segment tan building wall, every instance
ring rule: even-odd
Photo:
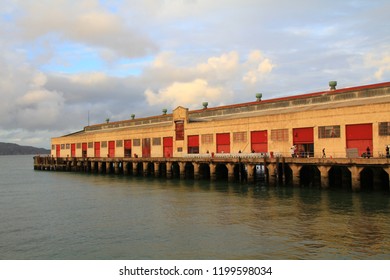
[[[103,142],[115,141],[115,157],[124,157],[124,140],[131,139],[132,145],[131,156],[137,155],[142,157],[142,139],[150,138],[150,151],[151,157],[163,157],[163,137],[173,137],[173,156],[178,157],[187,155],[188,135],[199,135],[199,154],[215,153],[217,149],[216,137],[217,133],[230,133],[230,153],[251,153],[251,131],[267,131],[267,152],[286,156],[290,156],[290,149],[294,142],[293,130],[297,128],[313,128],[314,152],[314,157],[322,157],[322,148],[325,148],[327,157],[346,157],[347,140],[346,131],[346,125],[357,124],[372,124],[372,150],[373,156],[379,156],[385,153],[385,146],[390,144],[390,135],[379,136],[379,123],[390,122],[390,83],[386,83],[384,87],[382,83],[379,90],[373,87],[329,93],[332,99],[328,98],[326,102],[314,103],[315,98],[323,98],[324,94],[314,94],[308,97],[297,96],[286,99],[264,102],[266,108],[234,113],[235,108],[241,108],[259,106],[254,103],[240,104],[218,108],[205,109],[192,112],[185,108],[179,107],[174,110],[170,121],[156,121],[152,123],[112,128],[106,128],[102,125],[94,130],[85,129],[78,133],[62,137],[52,138],[52,155],[57,157],[56,146],[61,146],[60,157],[71,156],[71,143],[76,144],[76,157],[82,157],[82,143],[87,143],[87,157],[94,157],[94,142],[100,142],[100,157],[106,157],[109,152],[108,145],[104,146]],[[339,137],[331,138],[319,138],[319,128],[325,126],[339,126],[340,132]],[[184,122],[184,140],[176,140],[176,121]],[[287,138],[276,140],[271,137],[273,131],[279,129],[287,129]],[[289,106],[277,107],[283,103],[289,102]],[[132,121],[147,122],[148,118]],[[238,138],[234,138],[235,133],[240,134]],[[138,138],[140,145],[135,145]],[[264,103],[258,103],[260,107]]]

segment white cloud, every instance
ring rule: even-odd
[[[17,23],[24,37],[30,40],[38,40],[43,37],[50,36],[52,43],[67,42],[72,41],[80,43],[106,51],[113,51],[117,54],[128,57],[136,57],[146,55],[151,51],[157,49],[157,46],[145,35],[128,25],[125,19],[117,14],[106,9],[96,0],[66,1],[51,1],[43,0],[38,2],[26,0],[19,3],[19,9],[23,12],[18,13]]]
[[[45,86],[47,79],[45,75],[41,73],[39,73],[34,76],[29,90],[15,101],[15,109],[17,114],[13,118],[16,123],[13,124],[28,127],[49,127],[55,124],[62,112],[62,109],[64,105],[64,99],[61,93],[54,91],[50,91],[45,88]]]
[[[244,76],[242,81],[247,82],[251,84],[254,84],[258,82],[267,74],[271,72],[275,65],[273,65],[271,61],[268,59],[266,59],[259,63],[257,68],[253,70],[249,70]]]
[[[270,73],[275,66],[269,58],[265,58],[262,53],[258,50],[254,50],[249,54],[248,59],[246,63],[246,68],[248,68],[248,70],[244,75],[242,79],[243,82],[251,84],[255,84],[262,80],[266,75]]]
[[[17,116],[15,116],[16,123],[14,124],[17,125],[26,126],[31,128],[36,127],[46,127],[54,125],[57,121],[62,112],[63,100],[62,96],[56,92],[52,92],[42,89],[40,90],[32,90],[28,92],[21,98],[16,101],[18,112]]]
[[[221,80],[225,80],[233,77],[237,73],[239,65],[239,55],[236,51],[232,51],[224,54],[218,57],[212,57],[207,60],[207,63],[202,63],[196,66],[196,69],[201,73],[205,75],[213,75],[217,79]]]
[[[365,58],[364,62],[366,67],[375,69],[374,76],[377,80],[381,80],[386,77],[387,77],[388,80],[390,76],[390,53],[386,52],[384,53],[374,53],[376,54],[371,53],[365,56]]]
[[[73,83],[87,85],[94,85],[103,84],[109,82],[109,80],[106,74],[101,72],[93,72],[91,73],[84,73],[72,75],[69,76],[69,80]]]
[[[153,72],[153,78],[158,80],[160,77],[160,73],[179,73],[170,77],[164,77],[167,86],[163,87],[156,91],[149,88],[144,92],[149,105],[164,104],[165,106],[173,104],[191,108],[198,108],[203,101],[207,101],[215,105],[220,104],[225,104],[231,102],[234,95],[232,87],[237,85],[244,89],[246,84],[242,84],[241,79],[250,84],[251,86],[259,82],[271,72],[274,66],[269,58],[267,58],[258,50],[252,50],[246,61],[241,61],[237,51],[232,51],[208,58],[205,62],[200,62],[193,66],[190,65],[184,66],[175,65],[176,57],[173,53],[164,53],[158,56],[153,64],[155,72]]]
[[[207,81],[201,79],[197,79],[190,82],[182,83],[184,82],[175,82],[168,87],[160,90],[156,93],[149,89],[146,90],[145,93],[147,100],[150,105],[154,105],[161,104],[165,106],[168,105],[174,108],[180,105],[194,109],[200,107],[203,101],[208,101],[209,103],[218,102],[218,103],[223,100],[223,96],[231,94],[230,92],[226,92],[226,89],[220,87],[210,86]]]
[[[47,79],[46,75],[45,75],[41,72],[40,72],[36,74],[32,79],[31,87],[34,88],[38,88],[42,87],[47,83]]]
[[[170,51],[172,52],[165,51],[158,54],[156,56],[152,64],[152,67],[158,69],[170,67],[174,62],[173,60],[174,56],[174,52]]]

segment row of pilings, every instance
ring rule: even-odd
[[[83,172],[89,173],[168,178],[215,180],[224,180],[234,182],[245,182],[249,183],[260,182],[271,186],[280,185],[304,187],[333,188],[352,190],[356,191],[363,190],[377,190],[390,191],[389,175],[390,171],[390,159],[343,159],[289,158],[231,158],[227,156],[223,158],[193,158],[187,157],[179,158],[62,158],[35,156],[34,161],[34,170],[41,170]]]

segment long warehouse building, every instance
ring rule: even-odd
[[[51,139],[51,155],[55,157],[122,158],[131,157],[156,158],[185,157],[206,154],[212,155],[261,153],[269,157],[315,157],[350,158],[363,156],[386,157],[386,147],[390,145],[390,82],[339,89],[334,88],[336,83],[330,83],[331,89],[325,91],[266,100],[262,100],[261,95],[257,95],[257,100],[252,102],[209,108],[207,102],[203,102],[203,109],[192,110],[179,106],[168,115],[164,109],[161,115],[142,118],[133,117],[128,120],[91,125],[78,132]]]

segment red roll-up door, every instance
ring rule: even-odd
[[[346,125],[346,145],[348,149],[351,148],[357,148],[358,150],[358,154],[361,155],[366,152],[367,147],[369,147],[371,152],[371,156],[373,153],[373,139],[372,124],[356,124],[354,125]]]
[[[124,156],[127,157],[131,157],[132,144],[131,140],[124,140]]]
[[[314,136],[313,129],[312,127],[309,127],[305,128],[294,128],[293,131],[293,143],[296,144],[310,144],[314,143]]]
[[[216,135],[217,145],[217,153],[230,153],[230,133],[220,133]]]
[[[111,157],[115,157],[115,141],[109,141],[108,144],[108,156]]]
[[[143,138],[142,141],[142,157],[150,157],[151,155],[151,143],[150,138]]]
[[[87,157],[87,143],[82,143],[82,155],[83,157]]]
[[[131,140],[124,140],[124,147],[127,149],[131,149],[132,148],[132,144]]]
[[[71,157],[76,157],[76,145],[77,144],[73,143],[71,145]]]
[[[95,142],[94,145],[94,156],[96,157],[100,157],[100,142]]]
[[[306,157],[310,156],[310,157],[314,156],[314,132],[313,127],[307,127],[305,128],[294,128],[293,131],[293,144],[296,145],[297,149],[296,150],[296,154],[300,157]]]
[[[268,143],[267,130],[263,130],[265,131],[252,131],[251,134],[251,150],[257,153],[264,153],[268,152]]]
[[[60,152],[61,148],[60,145],[56,145],[56,157],[60,157]]]
[[[199,135],[191,135],[189,136],[188,137],[188,146],[191,147],[198,147],[199,145]]]
[[[355,125],[346,125],[346,138],[349,140],[362,140],[360,139],[368,140],[372,140],[372,124],[357,124]]]
[[[163,151],[164,157],[168,157],[168,158],[173,156],[173,137],[164,137],[163,140]]]
[[[189,136],[188,137],[188,153],[191,154],[198,154],[199,152],[199,135],[191,135]]]

